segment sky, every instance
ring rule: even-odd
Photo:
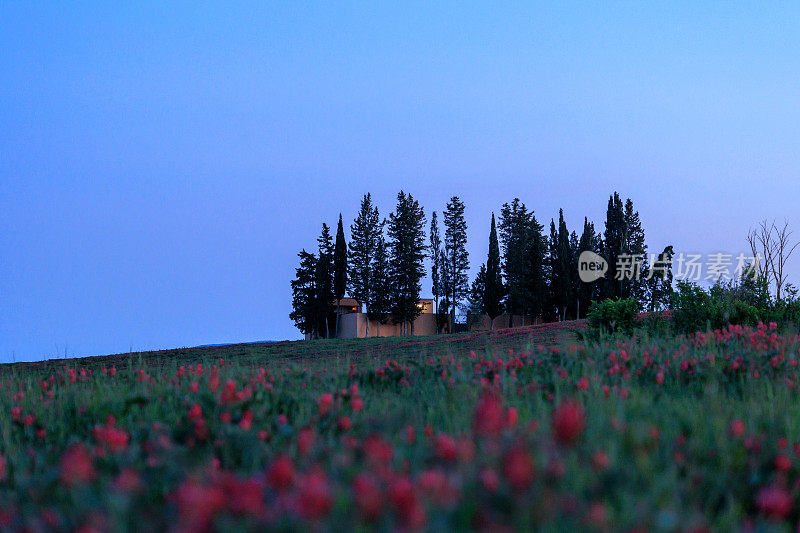
[[[300,248],[313,249],[323,221],[334,227],[340,212],[349,228],[363,194],[371,192],[383,216],[388,215],[401,188],[419,200],[429,217],[456,194],[466,203],[472,271],[486,258],[490,215],[518,196],[546,223],[563,207],[569,228],[579,230],[586,215],[602,230],[608,196],[614,191],[631,198],[641,215],[651,252],[672,244],[678,252],[746,252],[746,231],[764,217],[787,220],[800,230],[797,198],[800,185],[800,5],[796,2],[608,2],[410,3],[2,2],[0,11],[0,361],[19,361],[221,343],[300,338],[290,319],[290,285]],[[790,278],[800,281],[800,256],[790,264]]]

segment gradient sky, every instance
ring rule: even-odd
[[[672,243],[678,251],[744,251],[747,228],[766,215],[799,224],[800,148],[800,3],[712,2],[487,3],[480,5],[415,3],[389,7],[383,3],[298,3],[108,2],[2,2],[0,14],[0,362],[300,336],[288,318],[291,280],[299,248],[314,248],[322,221],[334,226],[340,211],[349,227],[363,193],[370,191],[387,216],[401,187],[419,199],[429,215],[456,193],[466,202],[472,266],[485,260],[490,213],[517,195],[546,222],[563,206],[570,229],[578,229],[586,214],[601,228],[608,196],[614,190],[632,198],[641,214],[652,252]],[[792,263],[792,278],[800,280],[800,257]]]

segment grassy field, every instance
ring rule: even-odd
[[[736,328],[684,338],[632,338],[600,343],[579,342],[580,322],[475,334],[429,337],[234,345],[1,366],[0,376],[0,528],[11,530],[166,530],[198,531],[240,529],[407,530],[585,530],[612,531],[793,530],[799,524],[800,414],[797,367],[800,338],[765,326],[752,330]]]

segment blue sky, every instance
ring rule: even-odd
[[[766,215],[796,224],[800,169],[800,10],[798,3],[679,2],[509,3],[471,4],[293,3],[38,3],[0,3],[0,259],[0,362],[299,336],[289,320],[290,283],[298,249],[313,246],[322,221],[334,225],[340,211],[349,225],[363,193],[370,191],[387,216],[401,187],[419,199],[429,214],[457,193],[466,203],[473,266],[485,259],[489,218],[505,202],[518,195],[547,222],[563,206],[569,227],[578,228],[586,214],[601,227],[607,198],[614,189],[635,200],[654,251],[668,244],[689,252],[744,251],[747,228]],[[793,279],[800,279],[800,257],[790,268]]]

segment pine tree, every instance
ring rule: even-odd
[[[604,258],[608,263],[609,268],[603,286],[603,298],[619,298],[622,294],[622,287],[621,278],[624,273],[616,271],[619,257],[624,252],[626,229],[622,202],[618,193],[614,192],[608,202],[604,234]]]
[[[371,296],[372,300],[368,317],[371,320],[375,320],[377,324],[377,336],[380,337],[380,328],[381,324],[385,323],[391,310],[391,301],[392,291],[390,285],[388,257],[386,244],[382,234],[378,238],[372,265],[373,281],[373,290]]]
[[[526,258],[526,271],[524,280],[526,300],[527,301],[526,310],[534,319],[544,314],[548,296],[548,284],[549,268],[547,262],[548,250],[546,238],[543,234],[544,227],[538,222],[532,211],[530,217]]]
[[[318,318],[321,324],[319,329],[320,333],[324,327],[326,338],[330,338],[330,327],[329,329],[330,316],[333,310],[332,303],[334,299],[333,286],[333,245],[329,227],[323,222],[321,234],[318,239],[318,257],[316,274],[317,294]]]
[[[569,240],[569,265],[568,269],[569,279],[569,294],[570,296],[567,307],[567,314],[571,317],[577,319],[579,311],[577,303],[580,280],[578,274],[578,268],[577,264],[579,253],[579,240],[576,232],[574,230],[570,233]]]
[[[588,283],[583,282],[579,280],[577,294],[577,318],[585,316],[589,309],[592,301],[596,299],[599,295],[599,282],[595,281]],[[595,234],[594,224],[589,222],[587,217],[585,218],[583,231],[578,243],[577,256],[586,251],[589,251],[600,254],[602,252],[602,248],[599,236]],[[577,272],[577,263],[574,268]]]
[[[445,325],[449,323],[449,313],[450,303],[447,294],[443,291],[440,302],[436,312],[436,322],[438,330],[442,331]],[[443,268],[440,273],[440,284],[443,288],[449,285],[449,273],[448,269]],[[443,249],[439,249],[439,264],[443,266],[446,262],[445,253]],[[452,332],[452,324],[450,324],[449,332]]]
[[[426,246],[424,228],[426,220],[423,209],[411,195],[400,191],[397,197],[396,211],[390,215],[388,222],[388,231],[390,255],[390,279],[393,292],[393,313],[395,320],[402,324],[403,333],[407,332],[407,325],[411,325],[411,334],[413,334],[413,322],[421,312],[419,301],[421,289],[421,279],[425,276],[424,263]]]
[[[559,209],[559,220],[555,246],[551,251],[551,262],[554,298],[559,320],[565,320],[568,308],[572,300],[572,295],[573,279],[571,265],[572,267],[572,250],[570,242],[570,235],[567,229],[563,214],[563,209]]]
[[[623,218],[625,229],[625,237],[623,247],[624,252],[634,259],[628,279],[623,279],[622,290],[623,297],[633,297],[644,307],[647,302],[646,294],[647,290],[645,281],[648,271],[647,246],[645,242],[645,235],[638,212],[634,209],[632,200],[626,199]]]
[[[343,227],[342,217],[340,213],[337,229],[337,232],[335,241],[333,263],[334,273],[333,285],[334,295],[337,301],[336,318],[335,333],[335,337],[338,337],[340,314],[340,303],[346,291],[347,285],[347,249]]]
[[[437,212],[433,210],[431,218],[430,234],[429,253],[431,260],[432,293],[434,300],[434,309],[437,319],[436,333],[440,333],[441,325],[439,319],[439,297],[443,295],[441,279],[442,264],[441,257],[441,240],[438,227]]]
[[[302,250],[298,255],[300,263],[296,271],[295,279],[291,281],[292,295],[292,311],[289,316],[299,330],[306,335],[316,336],[317,315],[316,302],[317,295],[316,280],[317,260],[314,254]]]
[[[504,203],[501,209],[499,228],[503,254],[503,262],[502,267],[506,282],[505,286],[507,291],[505,307],[509,314],[509,327],[513,327],[513,317],[515,313],[524,313],[529,306],[528,280],[529,266],[529,247],[531,240],[531,225],[532,215],[527,210],[526,206],[518,198],[514,198],[510,204]]]
[[[467,326],[471,325],[474,321],[479,320],[487,311],[485,306],[487,291],[487,268],[485,264],[481,264],[479,271],[472,283],[467,296]]]
[[[489,241],[489,247],[487,261],[484,274],[484,290],[482,306],[482,310],[489,316],[490,322],[490,330],[494,329],[494,319],[502,314],[504,293],[501,270],[499,246],[494,213],[492,213]],[[475,295],[473,290],[473,299]],[[474,289],[475,283],[472,284]]]
[[[365,311],[369,312],[369,304],[372,299],[371,291],[373,287],[372,274],[371,270],[381,226],[377,207],[372,206],[371,196],[368,192],[362,200],[360,209],[356,219],[351,226],[351,239],[349,244],[348,275],[351,296],[357,300],[366,307]],[[369,337],[369,322],[367,322],[366,336]]]
[[[456,308],[468,293],[469,287],[467,273],[469,268],[468,253],[466,249],[467,239],[467,226],[464,216],[465,206],[457,196],[453,196],[448,203],[443,215],[445,229],[444,248],[446,259],[444,267],[448,272],[448,285],[444,287],[451,307],[451,323],[455,323]]]
[[[667,246],[660,254],[652,266],[653,271],[649,274],[649,278],[646,282],[647,308],[649,312],[653,312],[665,309],[669,306],[672,293],[672,284],[673,280],[672,267],[672,260],[674,253],[672,246]],[[752,282],[752,277],[748,280]]]

